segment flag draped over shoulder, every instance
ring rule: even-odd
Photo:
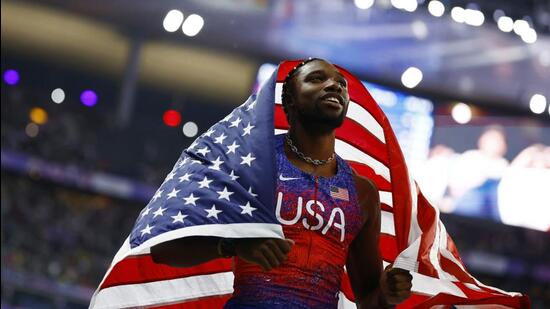
[[[284,61],[266,83],[242,105],[199,137],[183,153],[154,196],[138,217],[132,231],[115,257],[92,299],[90,308],[168,307],[173,308],[221,308],[232,292],[233,280],[231,259],[219,259],[191,268],[176,268],[153,263],[149,249],[156,244],[187,236],[248,237],[270,237],[283,238],[282,228],[275,217],[274,202],[276,173],[274,135],[287,131],[288,125],[281,103],[282,84],[286,75],[300,61]],[[380,248],[384,263],[410,270],[413,275],[413,295],[397,308],[428,308],[439,305],[460,304],[482,308],[486,305],[499,305],[512,308],[529,308],[529,299],[524,295],[502,291],[482,284],[466,271],[455,246],[440,220],[438,211],[422,194],[409,174],[404,158],[388,120],[360,81],[340,67],[348,82],[350,102],[346,119],[341,127],[336,130],[336,152],[360,174],[373,180],[379,188],[382,212]],[[344,308],[356,308],[347,273],[343,274],[339,307]]]

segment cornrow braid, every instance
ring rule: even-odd
[[[287,75],[284,80],[282,90],[282,103],[285,114],[287,114],[287,104],[291,97],[291,92],[288,83],[293,76],[295,75],[299,68],[310,62],[317,60],[324,61],[323,59],[309,57],[309,58],[303,61],[294,67]]]

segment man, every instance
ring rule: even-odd
[[[286,239],[243,239],[235,240],[210,237],[189,237],[163,243],[153,247],[151,251],[154,262],[175,266],[188,267],[224,256],[235,256],[235,278],[233,298],[227,303],[226,308],[336,308],[343,269],[346,265],[358,307],[363,308],[378,308],[401,302],[410,295],[412,276],[405,270],[389,268],[383,271],[378,245],[380,229],[380,207],[377,189],[371,181],[354,173],[344,160],[335,155],[335,129],[341,125],[346,114],[349,102],[346,80],[336,67],[322,59],[308,59],[300,64],[288,74],[283,87],[283,104],[290,126],[289,134],[277,136],[276,142],[278,174],[277,189],[277,218],[282,225]]]

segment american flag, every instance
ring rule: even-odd
[[[285,61],[259,91],[244,103],[198,138],[184,151],[164,182],[137,218],[134,228],[114,258],[110,267],[92,298],[90,308],[129,308],[133,307],[194,308],[221,308],[232,292],[233,276],[231,259],[219,259],[191,268],[176,268],[153,263],[149,249],[156,244],[187,236],[250,237],[283,237],[282,229],[274,215],[274,192],[276,176],[274,134],[286,132],[288,125],[281,104],[282,83],[288,72],[300,61]],[[385,264],[410,270],[413,275],[413,295],[397,308],[429,308],[439,305],[498,305],[511,308],[529,308],[528,296],[507,292],[484,285],[467,272],[452,240],[439,219],[439,211],[422,194],[409,174],[401,151],[388,120],[360,81],[340,67],[348,82],[350,103],[346,120],[336,132],[336,152],[342,157],[360,174],[373,180],[379,188],[382,207],[380,249]],[[339,308],[355,308],[353,293],[346,272],[342,279]]]
[[[347,201],[349,201],[349,194],[347,189],[342,188],[335,186],[331,186],[330,191],[331,197],[344,200]]]

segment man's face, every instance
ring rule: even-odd
[[[289,107],[295,121],[299,121],[304,124],[313,124],[334,129],[341,125],[347,112],[349,101],[349,96],[347,88],[347,81],[337,68],[331,64],[324,61],[315,60],[301,67],[291,81],[293,85],[292,100]]]

